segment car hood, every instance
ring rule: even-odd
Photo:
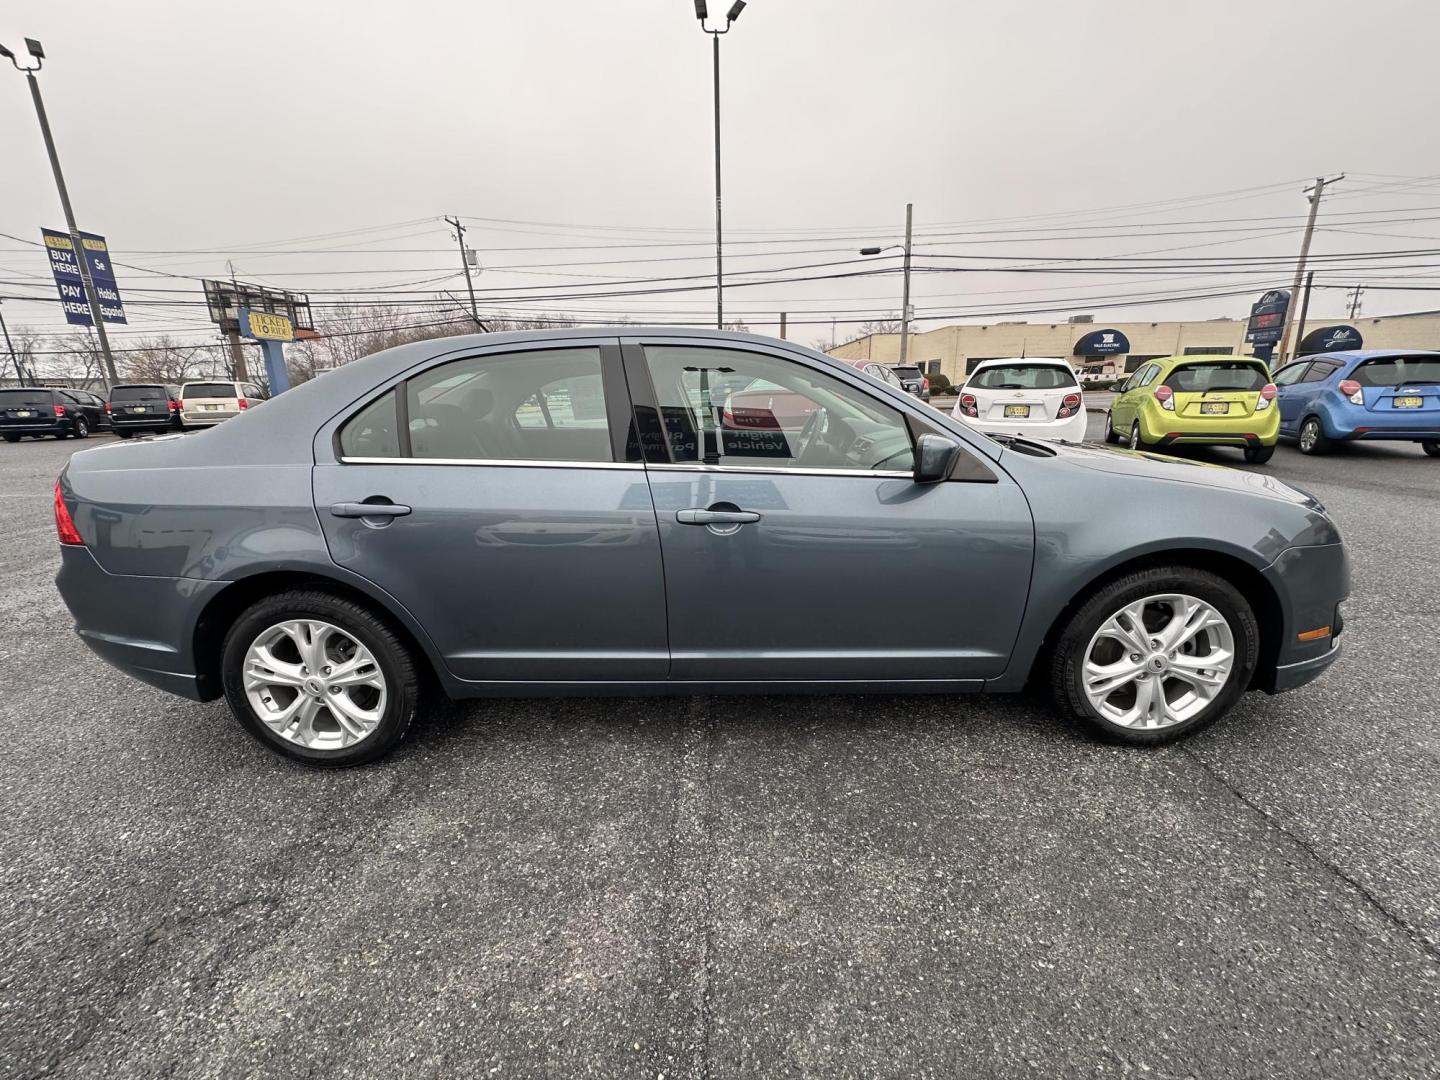
[[[1295,505],[1323,511],[1323,507],[1313,496],[1270,475],[1231,468],[1226,466],[1178,458],[1152,452],[1131,450],[1088,444],[1079,445],[1048,441],[1042,445],[1054,451],[1057,457],[1089,471],[1162,480],[1214,489],[1223,489],[1271,498]]]

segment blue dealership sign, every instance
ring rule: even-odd
[[[73,243],[68,233],[42,228],[43,238],[67,323],[88,326],[93,324]],[[127,323],[105,239],[99,235],[80,232],[82,250],[99,302],[102,320],[108,323]]]
[[[1130,344],[1124,332],[1113,329],[1099,329],[1086,334],[1077,341],[1073,349],[1073,354],[1079,356],[1102,356],[1123,354],[1130,352]]]
[[[1278,343],[1283,335],[1291,297],[1290,290],[1279,289],[1266,291],[1252,307],[1246,329],[1245,342],[1261,346],[1272,346]]]

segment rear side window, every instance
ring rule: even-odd
[[[184,396],[188,398],[237,398],[235,386],[229,383],[190,383],[184,387]]]
[[[53,402],[52,391],[45,389],[23,389],[0,389],[0,408],[23,408],[31,406],[49,406]]]
[[[1202,393],[1209,391],[1259,391],[1269,382],[1268,371],[1253,363],[1226,363],[1208,363],[1184,364],[1174,368],[1163,384],[1178,392]]]
[[[1380,358],[1364,361],[1354,369],[1349,377],[1364,386],[1389,387],[1412,384],[1440,384],[1440,357],[1411,357],[1400,356]]]
[[[396,392],[392,390],[363,409],[346,423],[340,434],[341,457],[370,458],[392,458],[401,456],[397,415]]]
[[[1315,362],[1300,381],[1305,382],[1318,382],[1323,381],[1336,371],[1340,365],[1327,362]]]
[[[110,397],[111,402],[138,401],[143,401],[164,399],[168,397],[165,388],[160,386],[117,386],[113,390]]]
[[[998,365],[981,370],[970,379],[970,387],[988,390],[1019,389],[1044,390],[1077,386],[1073,372],[1067,367],[1034,364],[1024,365]]]

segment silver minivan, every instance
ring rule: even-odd
[[[235,381],[196,381],[185,383],[181,389],[180,410],[183,424],[187,427],[212,426],[266,400],[267,395],[254,383]]]

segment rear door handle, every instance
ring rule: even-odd
[[[720,511],[697,508],[676,510],[676,521],[681,524],[702,526],[717,524],[741,524],[754,523],[761,520],[761,515],[756,512],[739,510],[735,511]]]
[[[328,508],[333,516],[345,518],[396,517],[411,514],[411,506],[389,503],[342,502],[333,504]]]

